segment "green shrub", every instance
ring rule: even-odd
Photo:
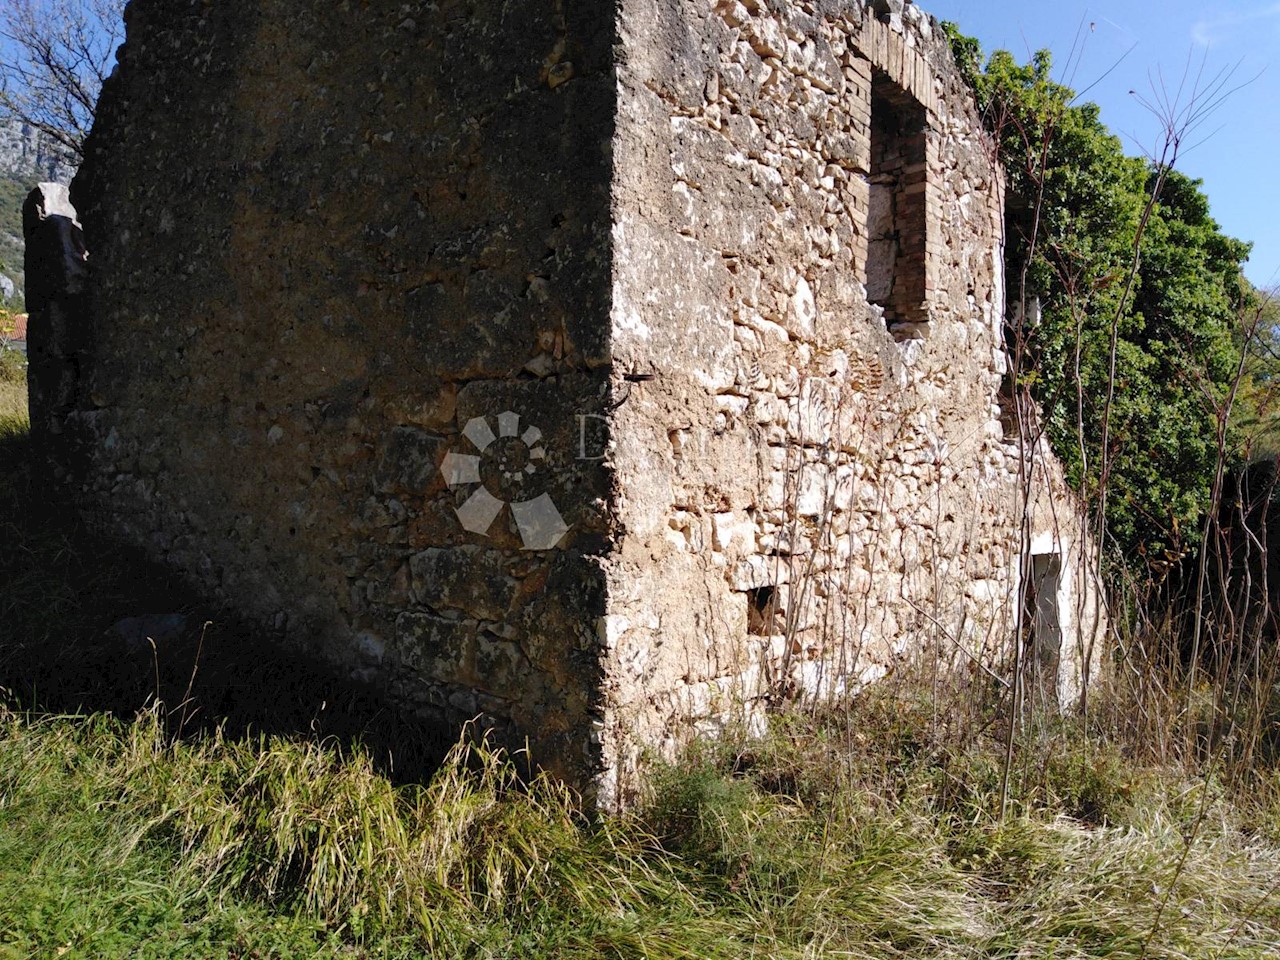
[[[27,376],[28,361],[25,355],[18,351],[0,347],[0,383],[9,384],[20,384],[25,387]]]

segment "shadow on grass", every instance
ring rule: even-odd
[[[221,611],[209,608],[173,574],[147,561],[139,552],[96,535],[66,506],[32,484],[30,465],[31,442],[24,422],[0,421],[0,687],[21,708],[44,713],[108,712],[127,718],[158,700],[164,705],[174,735],[194,735],[221,726],[230,737],[278,735],[361,744],[382,772],[401,782],[427,779],[455,740],[456,731],[400,711],[373,690],[356,685],[302,654],[275,647]],[[133,631],[116,629],[119,622],[140,617]],[[176,623],[179,629],[154,629]]]

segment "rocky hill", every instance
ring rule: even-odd
[[[40,181],[69,182],[75,171],[65,154],[30,126],[14,121],[0,121],[0,303],[15,301],[20,304],[23,286],[22,268],[23,248],[21,225],[21,208],[23,200],[33,184]]]
[[[0,121],[0,176],[27,176],[35,174],[39,180],[67,183],[76,170],[64,150],[30,126],[14,120]]]

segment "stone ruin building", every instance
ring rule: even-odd
[[[645,751],[669,755],[690,736],[757,721],[770,702],[851,693],[920,649],[954,660],[1003,663],[1020,623],[1064,704],[1086,680],[1101,607],[1080,515],[1047,448],[1020,442],[1004,409],[1002,175],[937,21],[897,0],[444,0],[403,3],[133,0],[118,69],[105,88],[85,164],[71,189],[90,259],[65,256],[76,214],[52,187],[28,204],[31,263],[61,263],[32,320],[43,325],[33,387],[35,439],[86,513],[260,626],[264,636],[305,649],[427,714],[484,721],[531,744],[537,761],[617,804],[629,795]]]

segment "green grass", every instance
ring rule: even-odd
[[[1140,765],[1080,722],[1041,720],[1014,753],[1010,816],[999,819],[1003,750],[981,698],[942,703],[933,688],[895,681],[822,716],[781,715],[763,741],[706,744],[657,774],[646,803],[626,816],[602,817],[555,782],[523,779],[511,759],[482,745],[456,746],[440,764],[423,731],[368,692],[361,693],[207,614],[215,623],[138,657],[102,637],[121,615],[178,610],[207,617],[159,572],[83,530],[69,510],[49,509],[29,475],[23,394],[0,413],[0,680],[14,694],[0,710],[0,960],[15,958],[778,958],[1224,958],[1274,958],[1280,922],[1280,774],[1265,768],[1246,781]]]
[[[645,809],[627,817],[591,817],[569,791],[542,779],[523,785],[500,752],[459,746],[428,785],[394,787],[359,754],[289,739],[172,741],[154,709],[133,721],[5,715],[0,721],[0,957],[795,957],[927,958],[1002,957],[1272,957],[1280,934],[1280,849],[1219,797],[1204,803],[1204,784],[1130,766],[1098,744],[1070,736],[1020,757],[1021,768],[1044,771],[1018,788],[1018,815],[998,824],[988,775],[997,751],[979,742],[963,753],[885,749],[904,728],[850,750],[841,717],[786,722],[749,751],[726,744],[705,748],[661,776]],[[1081,803],[1077,774],[1086,766],[1096,771],[1088,802]],[[1280,808],[1254,810],[1256,823],[1275,818]]]
[[[20,354],[0,348],[0,436],[20,436],[26,432],[29,424],[27,390],[25,375],[25,358],[20,358]]]
[[[21,243],[16,239],[22,237],[22,204],[38,178],[12,177],[0,173],[0,272],[9,277],[15,282],[16,294],[13,302],[8,304],[0,302],[0,306],[21,307],[24,283],[23,270],[23,256]]]

